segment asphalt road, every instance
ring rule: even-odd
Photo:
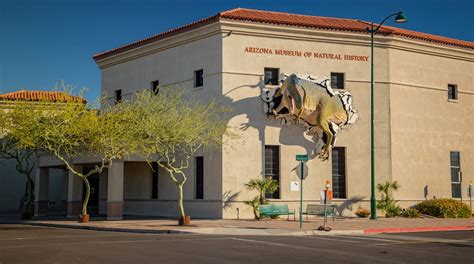
[[[354,263],[474,263],[474,231],[466,231],[390,234],[363,236],[328,236],[306,237],[245,236],[167,235],[108,232],[27,226],[19,225],[0,225],[0,264],[23,263],[221,263]]]

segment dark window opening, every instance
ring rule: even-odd
[[[279,185],[280,183],[280,176],[279,172],[280,164],[280,155],[279,146],[265,146],[265,178],[270,177],[271,179],[276,180]],[[271,193],[267,193],[265,194],[266,198],[271,198],[278,199],[280,198],[279,187],[273,194]]]
[[[346,198],[346,182],[345,159],[346,161],[345,152],[345,147],[335,147],[332,151],[332,180],[333,198]]]
[[[159,80],[154,80],[156,81],[152,81],[151,84],[151,89],[152,93],[156,95],[157,94],[159,93]]]
[[[203,178],[204,174],[203,161],[203,157],[197,157],[195,158],[196,164],[196,199],[203,199],[204,193],[204,185]]]
[[[462,182],[460,166],[460,152],[456,151],[451,151],[450,154],[450,170],[451,176],[452,194],[452,198],[461,198],[461,182]]]
[[[344,73],[331,73],[331,88],[336,89],[345,89],[344,77]]]
[[[448,84],[448,99],[454,100],[458,100],[458,92],[457,85],[452,84]]]
[[[279,69],[277,68],[264,68],[264,84],[267,85],[278,85],[279,77]]]
[[[152,165],[152,193],[151,198],[154,199],[158,199],[158,164],[155,162],[153,162]]]
[[[203,86],[203,69],[201,69],[194,72],[194,87],[199,87]]]
[[[122,90],[115,90],[115,103],[120,103],[122,100]]]

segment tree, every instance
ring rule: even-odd
[[[246,201],[245,203],[253,208],[253,212],[256,220],[261,218],[258,214],[258,209],[260,205],[263,205],[268,203],[268,202],[265,196],[266,193],[273,193],[277,190],[279,186],[277,181],[272,179],[271,177],[265,177],[267,178],[263,178],[253,179],[248,183],[245,185],[251,190],[257,190],[260,194],[253,199],[254,200]]]
[[[20,209],[22,214],[22,218],[27,219],[31,218],[33,212],[32,203],[34,199],[34,181],[32,175],[35,166],[36,152],[29,149],[22,149],[17,147],[16,143],[10,137],[6,136],[0,139],[0,160],[14,160],[16,164],[15,165],[16,171],[20,174],[25,175],[27,180],[24,194],[21,200]]]
[[[5,160],[14,160],[16,164],[15,168],[19,174],[25,175],[27,179],[24,194],[21,200],[20,209],[23,218],[30,219],[33,213],[32,203],[34,198],[34,181],[32,175],[32,173],[35,167],[36,152],[31,149],[22,149],[18,147],[17,142],[8,135],[8,132],[12,123],[9,115],[8,109],[0,109],[0,161]]]
[[[168,88],[161,88],[158,95],[145,91],[137,93],[133,101],[128,103],[128,107],[135,113],[134,123],[129,127],[134,130],[135,138],[140,142],[136,151],[145,157],[150,162],[155,162],[168,173],[169,177],[176,185],[178,195],[177,199],[179,208],[180,224],[184,224],[185,214],[183,199],[183,187],[187,180],[186,170],[189,166],[189,161],[199,151],[208,151],[216,148],[222,144],[223,136],[227,129],[227,122],[223,115],[230,110],[220,106],[214,101],[205,104],[195,102],[190,98],[186,98],[183,90]]]
[[[48,103],[28,104],[20,105],[10,112],[13,123],[8,134],[19,143],[17,147],[27,149],[39,149],[47,155],[51,155],[62,161],[68,170],[73,174],[81,178],[84,183],[86,191],[82,206],[81,219],[88,221],[87,207],[90,194],[89,176],[98,173],[111,166],[114,159],[120,159],[127,155],[133,140],[129,138],[128,120],[130,116],[125,113],[121,107],[107,106],[100,112],[96,110],[90,110],[85,103],[75,100],[68,100],[64,102],[52,104]],[[93,169],[86,171],[79,171],[74,166],[73,159],[79,157],[89,156],[98,162]]]

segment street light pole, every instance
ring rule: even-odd
[[[370,202],[371,208],[371,215],[370,219],[377,219],[376,207],[375,186],[375,177],[374,154],[374,55],[374,35],[376,31],[374,31],[374,25],[372,22],[370,31],[371,35],[371,198]]]
[[[374,23],[371,23],[371,27],[366,29],[371,35],[371,195],[370,202],[371,214],[370,219],[377,220],[376,205],[375,182],[375,169],[374,156],[375,152],[374,141],[374,35],[380,28],[387,19],[395,15],[395,22],[400,23],[406,22],[407,20],[405,16],[402,11],[395,13],[388,16],[374,29]]]

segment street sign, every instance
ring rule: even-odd
[[[303,168],[303,175],[301,175],[301,168],[296,170],[296,173],[298,177],[299,178],[305,180],[308,175],[309,168],[308,167],[306,163],[304,163]]]
[[[292,192],[296,192],[299,191],[299,182],[292,181],[291,183],[290,181],[290,189]]]
[[[301,155],[296,155],[296,161],[308,161],[308,159],[309,159],[307,154],[299,154]]]

